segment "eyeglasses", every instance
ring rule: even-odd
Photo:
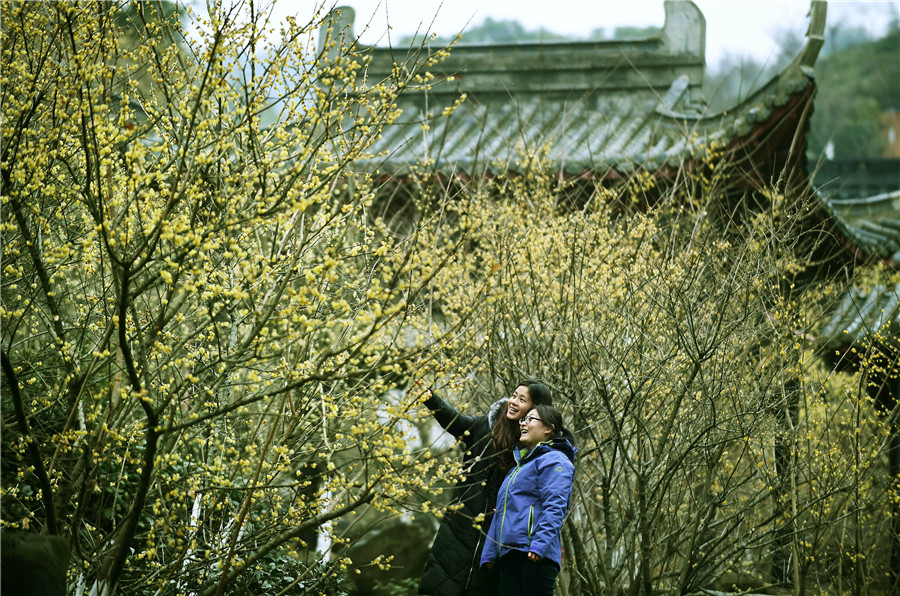
[[[543,421],[539,418],[532,416],[527,416],[519,420],[519,424],[527,424],[533,421],[537,421],[541,422]]]

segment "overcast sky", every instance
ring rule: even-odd
[[[396,40],[417,30],[429,30],[448,37],[487,18],[519,20],[527,30],[543,28],[553,32],[586,38],[595,28],[603,28],[609,36],[617,26],[662,26],[664,19],[663,0],[442,0],[338,0],[337,5],[350,5],[356,10],[355,31],[363,43],[386,45],[385,30],[390,22],[392,38]],[[760,61],[773,60],[777,53],[774,37],[779,29],[790,29],[802,34],[806,31],[810,0],[694,0],[707,19],[707,62],[715,65],[725,52],[748,55]],[[828,25],[863,26],[878,36],[885,32],[892,12],[897,10],[897,0],[858,1],[854,0],[828,1]],[[275,7],[278,14],[308,15],[315,0],[276,0]],[[369,31],[363,34],[364,23],[371,23]],[[325,0],[331,6],[334,0]]]

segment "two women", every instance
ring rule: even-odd
[[[500,596],[552,595],[555,583],[562,562],[561,533],[563,522],[568,511],[574,475],[574,459],[577,448],[573,445],[571,433],[564,429],[561,413],[551,406],[538,404],[520,422],[520,448],[514,451],[516,467],[507,474],[497,496],[496,509],[481,556],[481,564],[488,568],[499,568]]]
[[[487,415],[475,416],[463,415],[432,392],[424,403],[432,412],[439,424],[463,443],[465,450],[463,461],[466,479],[455,488],[454,503],[461,504],[461,508],[447,513],[443,519],[424,568],[419,587],[419,593],[432,596],[471,596],[483,594],[497,596],[499,584],[497,571],[480,567],[479,562],[483,540],[482,524],[487,527],[500,485],[507,472],[515,466],[513,450],[521,435],[519,422],[537,404],[550,404],[552,400],[549,388],[544,384],[534,381],[524,381],[518,385],[510,398],[495,402]]]

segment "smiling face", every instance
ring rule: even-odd
[[[517,421],[524,417],[532,408],[533,404],[530,396],[528,386],[520,385],[515,390],[509,400],[506,415],[507,419],[513,421]]]
[[[553,433],[553,427],[544,423],[538,416],[537,410],[533,410],[519,421],[520,427],[520,444],[530,449],[534,448],[538,444],[551,438]]]

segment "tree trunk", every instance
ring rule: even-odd
[[[784,388],[785,405],[774,409],[777,427],[774,443],[775,480],[773,486],[774,508],[776,529],[772,557],[772,571],[771,578],[774,584],[791,585],[793,576],[793,566],[797,564],[792,559],[792,524],[788,522],[791,514],[785,505],[791,497],[790,480],[792,456],[792,428],[797,415],[798,407],[796,382],[788,382]]]

